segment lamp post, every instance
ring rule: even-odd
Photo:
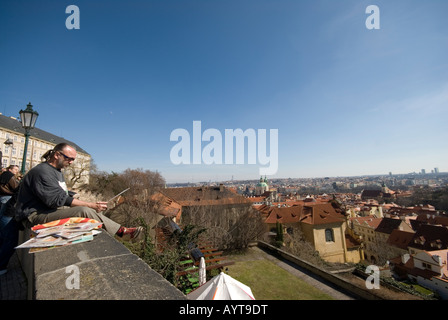
[[[25,174],[26,166],[26,160],[28,144],[30,134],[30,130],[34,128],[37,119],[39,114],[35,111],[33,109],[31,103],[29,103],[26,109],[19,112],[21,120],[22,127],[25,129],[25,143],[22,163],[21,172],[23,176]]]

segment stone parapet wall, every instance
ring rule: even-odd
[[[29,253],[29,249],[18,249],[19,258],[28,281],[28,299],[33,300],[186,300],[186,296],[154,270],[149,267],[146,263],[115,239],[103,231],[103,232],[95,236],[93,241],[55,248],[40,252]],[[21,239],[28,238],[26,232],[22,232]]]

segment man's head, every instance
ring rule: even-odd
[[[47,160],[47,162],[51,165],[58,169],[62,169],[68,167],[75,159],[77,155],[75,148],[65,143],[60,143],[53,148],[55,149],[50,150],[42,156]]]
[[[19,167],[16,165],[10,165],[7,169],[15,175],[19,172]]]

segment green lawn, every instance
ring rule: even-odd
[[[237,280],[250,287],[254,295],[256,300],[333,300],[333,298],[291,274],[274,263],[268,260],[262,259],[257,260],[235,261],[235,264],[228,267],[227,274]]]

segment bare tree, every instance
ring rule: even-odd
[[[165,185],[165,181],[159,172],[155,171],[145,170],[139,168],[137,169],[127,169],[118,176],[118,180],[119,180],[122,188],[130,188],[129,192],[126,193],[128,198],[130,194],[135,197],[141,197],[142,195],[147,198],[153,194]]]
[[[110,217],[114,220],[124,225],[135,225],[141,218],[149,226],[154,226],[160,218],[157,213],[158,211],[154,204],[150,199],[152,194],[164,187],[165,181],[159,173],[141,169],[127,169],[121,173],[97,171],[92,171],[89,185],[85,186],[86,191],[96,194],[101,194],[104,200],[112,197],[128,188],[130,189],[125,193],[115,202],[115,206],[107,211],[106,215]]]
[[[116,222],[126,226],[139,225],[143,224],[148,227],[148,233],[154,236],[154,227],[162,217],[157,213],[157,209],[154,204],[154,203],[147,199],[137,199],[127,200],[124,196],[122,202],[120,200],[118,205],[107,212],[106,215]]]
[[[89,157],[78,157],[75,163],[64,170],[64,176],[68,188],[72,188],[79,187],[88,183],[89,179],[89,174],[92,169],[96,168],[96,166]]]
[[[257,210],[253,209],[250,204],[241,204],[237,205],[227,204],[215,205],[191,206],[183,209],[182,216],[182,224],[190,224],[199,226],[206,229],[205,238],[216,246],[221,249],[230,249],[243,248],[248,246],[250,242],[258,238],[263,233],[263,226],[260,214]]]
[[[121,173],[113,172],[109,173],[104,171],[91,170],[89,185],[83,187],[94,193],[100,193],[107,197],[111,197],[119,193],[129,187],[129,191],[125,195],[127,199],[135,198],[148,197],[165,186],[165,180],[158,171],[154,172],[149,170],[145,170],[138,168],[140,169],[127,169]]]
[[[301,259],[311,263],[317,266],[322,267],[326,266],[327,264],[320,256],[311,243],[307,241],[302,231],[298,228],[292,228],[291,232],[287,232],[285,241],[287,244],[285,250]]]

